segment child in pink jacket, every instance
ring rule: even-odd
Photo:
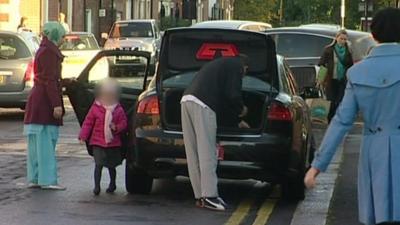
[[[113,193],[116,189],[116,167],[122,163],[121,146],[121,134],[126,131],[127,125],[127,119],[124,110],[118,101],[119,97],[119,88],[117,82],[108,78],[100,84],[98,95],[84,121],[79,137],[81,144],[83,144],[87,141],[89,141],[89,145],[93,148],[93,156],[96,164],[94,174],[95,186],[93,192],[96,196],[100,194],[100,187],[101,175],[103,167],[108,168],[110,177],[110,183],[106,193]]]

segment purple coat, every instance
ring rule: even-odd
[[[63,107],[61,81],[61,64],[64,58],[57,46],[45,37],[44,37],[35,56],[34,67],[34,72],[35,76],[34,81],[34,85],[28,98],[26,106],[24,124],[54,125],[58,126],[62,125],[62,119],[54,119],[53,114],[54,108],[59,106]]]
[[[125,114],[124,110],[121,105],[116,106],[112,114],[113,118],[112,121],[116,126],[116,131],[113,132],[113,140],[107,144],[105,140],[104,133],[104,129],[105,117],[106,109],[100,105],[95,102],[90,109],[84,121],[79,137],[80,140],[89,141],[90,146],[97,146],[105,148],[116,147],[121,147],[122,144],[121,139],[121,134],[126,131],[127,125],[127,118]]]

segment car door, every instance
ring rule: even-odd
[[[115,79],[120,83],[121,90],[120,102],[130,119],[133,114],[138,97],[146,87],[146,83],[148,72],[150,53],[139,51],[113,50],[106,50],[98,53],[89,63],[76,80],[68,81],[66,83],[66,91],[80,124],[82,124],[95,98],[95,90],[97,85],[103,80],[107,78],[111,78]]]
[[[141,51],[115,50],[106,50],[98,53],[89,63],[76,80],[69,80],[65,81],[66,91],[76,115],[81,126],[89,110],[95,99],[96,87],[101,81],[107,78],[113,78],[119,82],[121,89],[120,102],[124,109],[128,118],[128,126],[132,124],[136,107],[137,99],[146,87],[150,57],[150,53]],[[125,151],[132,143],[131,132],[127,132],[126,134],[122,135],[123,147]],[[91,149],[88,145],[88,152],[91,153]]]
[[[311,132],[311,121],[309,117],[309,112],[308,107],[306,103],[303,98],[299,96],[299,92],[296,81],[291,70],[285,61],[283,67],[284,65],[285,74],[287,81],[292,97],[292,102],[294,109],[296,119],[293,128],[293,148],[299,150],[303,149],[304,151],[303,145],[309,141],[310,141],[309,137]]]

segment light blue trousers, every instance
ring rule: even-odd
[[[28,182],[45,186],[46,185],[54,185],[58,184],[57,177],[57,164],[55,150],[58,138],[59,132],[59,126],[47,125],[30,124],[24,126],[24,133],[27,138],[28,149],[27,158],[27,176]]]

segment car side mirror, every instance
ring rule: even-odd
[[[101,33],[101,38],[104,39],[108,39],[109,37],[110,36],[106,33]]]
[[[315,87],[304,87],[303,90],[300,95],[303,99],[309,99],[316,98],[320,98],[321,96],[319,88]]]

